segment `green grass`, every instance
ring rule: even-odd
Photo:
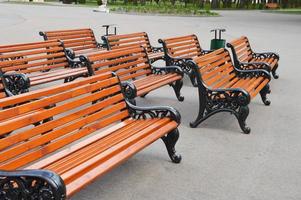
[[[218,16],[218,13],[212,12],[208,9],[204,10],[198,8],[191,5],[192,6],[188,5],[186,8],[184,5],[179,4],[172,6],[174,5],[168,4],[149,4],[149,3],[145,5],[136,5],[138,6],[132,5],[125,5],[121,4],[113,5],[109,5],[110,11],[114,12],[123,13],[133,13],[152,14],[173,15],[177,15],[196,16]]]

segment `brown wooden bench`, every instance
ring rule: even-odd
[[[9,131],[14,133],[0,139],[0,199],[46,199],[61,200],[68,198],[93,181],[111,170],[160,138],[164,141],[170,157],[173,162],[178,164],[181,160],[181,156],[175,153],[175,145],[179,137],[178,126],[180,122],[180,115],[175,109],[168,107],[156,107],[144,108],[135,106],[124,100],[119,79],[110,72],[60,85],[30,92],[16,96],[0,99],[0,107],[8,107],[12,105],[19,105],[5,110],[0,110],[0,136]],[[34,127],[32,124],[51,117],[54,119]],[[57,106],[44,110],[45,106],[54,104]]]
[[[146,50],[146,51],[151,63],[161,59],[164,59],[164,55],[163,48],[161,47],[153,47],[150,43],[149,37],[148,37],[147,33],[143,32],[139,32],[137,33],[125,34],[121,35],[117,35],[103,36],[102,38],[104,42],[107,46],[109,51],[110,50],[125,48],[130,48],[134,46],[143,46]]]
[[[73,59],[78,56],[80,55],[84,55],[95,52],[100,51],[104,51],[107,49],[102,46],[102,44],[98,43],[96,39],[92,29],[86,28],[84,29],[79,29],[63,30],[40,32],[40,35],[43,36],[44,40],[52,40],[54,39],[63,41],[65,46],[67,49],[68,56]]]
[[[137,47],[126,49],[117,49],[106,52],[88,55],[87,57],[81,55],[80,59],[88,68],[89,74],[92,75],[103,73],[109,71],[116,72],[122,81],[129,81],[133,83],[133,87],[136,88],[136,92],[132,94],[126,92],[128,99],[134,99],[134,97],[139,96],[143,97],[150,92],[154,90],[163,86],[168,85],[172,86],[179,101],[183,101],[184,97],[180,93],[183,84],[182,80],[183,76],[183,72],[180,68],[176,66],[158,67],[151,65],[147,55],[147,51],[141,46],[135,46]]]
[[[278,3],[266,3],[265,6],[266,9],[279,9],[280,7]]]
[[[227,44],[228,47],[231,48],[233,56],[235,66],[240,69],[264,69],[272,73],[273,77],[276,79],[279,77],[276,72],[276,71],[278,67],[279,55],[276,53],[269,52],[263,53],[256,53],[252,50],[248,39],[246,36],[241,36],[243,37],[238,38]]]
[[[164,49],[166,65],[176,65],[181,67],[183,71],[189,75],[190,77],[192,70],[189,64],[188,66],[186,61],[191,60],[195,57],[203,55],[212,51],[202,49],[196,35],[185,35],[187,36],[182,36],[164,39],[159,39],[159,41],[158,42],[162,44]]]
[[[81,62],[72,61],[68,59],[62,42],[55,40],[48,40],[50,41],[19,44],[15,44],[3,46],[0,46],[0,70],[5,76],[5,87],[10,91],[14,90],[13,94],[17,94],[25,92],[24,89],[29,89],[23,86],[30,85],[30,86],[43,85],[43,84],[59,80],[63,80],[66,82],[71,81],[78,77],[87,76],[87,67],[81,67]],[[22,75],[15,75],[17,74],[24,74]]]
[[[261,69],[243,70],[236,69],[233,65],[228,51],[224,49],[220,49],[213,52],[193,59],[193,61],[188,61],[192,68],[199,92],[199,112],[195,121],[191,123],[191,127],[195,127],[208,118],[213,115],[220,112],[229,112],[235,115],[238,120],[240,126],[244,133],[250,133],[250,128],[246,126],[246,119],[249,113],[248,103],[259,93],[265,105],[269,105],[270,103],[266,96],[270,91],[269,87],[270,75],[267,71]]]

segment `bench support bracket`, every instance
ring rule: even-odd
[[[246,124],[246,118],[248,117],[249,111],[248,105],[250,101],[250,97],[248,93],[243,90],[237,89],[229,89],[221,90],[223,89],[214,90],[210,90],[201,85],[200,84],[198,88],[199,92],[199,110],[197,118],[192,122],[190,123],[190,127],[194,128],[211,116],[217,113],[222,112],[228,112],[235,115],[239,123],[240,127],[245,134],[249,134],[251,130]]]
[[[172,161],[172,162],[176,163],[180,163],[182,158],[181,159],[181,155],[177,154],[175,149],[175,145],[178,140],[179,136],[179,134],[178,129],[174,129],[174,130],[165,136],[162,137],[162,139],[166,146],[169,156]]]

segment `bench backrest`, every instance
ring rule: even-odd
[[[189,35],[185,36],[177,37],[165,39],[160,39],[159,42],[163,44],[163,49],[164,47],[165,54],[169,55],[173,57],[190,58],[197,56],[200,56],[202,53],[202,49],[199,43],[198,39],[196,35]]]
[[[18,44],[8,45],[4,46],[0,46],[0,70],[4,73],[10,71],[15,71],[19,73],[27,73],[40,72],[40,71],[66,67],[68,66],[68,62],[66,57],[64,48],[63,44],[59,41],[55,40],[41,42]]]
[[[137,78],[151,74],[151,68],[145,49],[142,47],[137,47],[124,50],[120,50],[120,49],[103,52],[87,56],[88,61],[87,61],[86,65],[88,65],[88,70],[93,72],[94,74],[98,74],[110,71],[116,72],[122,81],[129,80],[137,79]],[[85,59],[82,55],[81,59],[83,60]]]
[[[212,52],[199,57],[194,58],[194,62],[196,63],[198,67],[198,71],[201,76],[200,79],[201,77],[202,82],[209,86],[214,86],[218,88],[218,85],[225,81],[226,82],[230,80],[233,75],[234,78],[234,66],[233,66],[229,52],[225,49],[222,48]]]
[[[57,39],[63,41],[64,44],[66,48],[69,48],[73,50],[73,51],[84,50],[93,48],[97,48],[97,42],[94,35],[93,30],[86,28],[88,29],[80,29],[64,30],[52,31],[40,32],[40,35],[44,37],[44,40],[50,40]]]
[[[109,49],[112,50],[116,49],[129,48],[137,46],[142,46],[147,50],[145,51],[150,52],[152,51],[149,39],[147,33],[143,32],[137,32],[139,33],[124,34],[120,35],[116,35],[104,36],[102,37],[104,41],[108,46]]]
[[[233,57],[235,61],[236,59],[241,62],[248,62],[252,57],[253,52],[250,45],[248,38],[245,36],[243,36],[239,38],[234,40],[227,44],[228,47],[230,47],[233,53]]]
[[[94,76],[57,86],[26,93],[17,96],[0,99],[0,107],[8,107],[12,105],[18,105],[0,111],[0,142],[0,170],[13,170],[24,166],[63,148],[85,137],[95,136],[94,132],[107,127],[129,117],[129,115],[121,89],[119,79],[111,73],[106,73]],[[47,119],[49,121],[35,126],[33,125]],[[106,137],[105,132],[101,135],[96,136],[101,138]]]

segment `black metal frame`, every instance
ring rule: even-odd
[[[188,61],[188,64],[192,67],[195,79],[196,87],[198,87],[199,99],[199,109],[197,118],[192,122],[190,124],[191,127],[194,128],[198,126],[202,122],[211,116],[217,113],[222,112],[228,112],[234,115],[237,119],[239,123],[241,129],[245,134],[249,134],[251,130],[246,124],[246,120],[248,116],[249,112],[248,104],[250,103],[251,99],[249,93],[244,90],[245,89],[239,88],[213,89],[207,86],[203,81],[197,65],[194,61]],[[234,68],[237,77],[245,78],[250,77],[254,77],[263,76],[266,78],[271,79],[270,75],[267,71],[259,69],[257,70],[240,70]],[[267,84],[260,92],[261,97],[264,104],[269,106],[270,102],[266,97],[270,92],[269,85]]]
[[[271,73],[276,80],[277,78],[278,80],[279,76],[276,72],[276,71],[278,68],[278,62],[277,63],[272,70],[271,66],[268,63],[264,62],[241,62],[238,57],[235,50],[234,46],[230,43],[227,43],[227,47],[230,48],[233,56],[234,65],[236,68],[244,70],[245,69],[254,69],[254,68],[258,69],[262,69],[267,71]],[[259,53],[255,53],[252,49],[249,43],[248,42],[248,47],[249,47],[252,53],[252,57],[255,58],[270,58],[272,57],[278,60],[279,61],[280,58],[278,54],[277,53],[269,52]]]
[[[193,70],[188,62],[192,60],[192,58],[185,58],[172,56],[169,52],[165,42],[161,39],[159,39],[158,42],[162,44],[164,53],[165,61],[167,66],[171,65],[175,65],[180,67],[183,71],[183,72],[189,76],[193,85],[196,86],[197,84],[194,80],[195,78],[193,72]],[[202,48],[200,54],[203,55],[207,54],[213,51],[209,50],[204,50]],[[200,46],[197,36],[195,36],[199,45]]]
[[[64,183],[60,176],[55,173],[51,171],[45,170],[22,170],[6,171],[0,170],[0,199],[17,200],[25,199],[32,200],[41,199],[62,200],[66,199],[66,188]]]
[[[179,112],[175,109],[171,107],[167,106],[140,107],[132,104],[128,101],[126,99],[127,106],[131,117],[135,119],[159,118],[163,118],[167,117],[170,118],[175,121],[179,124],[181,123],[181,116]],[[162,137],[161,139],[162,139],[167,149],[168,154],[173,163],[180,163],[182,158],[181,155],[176,153],[175,146],[179,137],[179,132],[177,128],[176,128]]]

